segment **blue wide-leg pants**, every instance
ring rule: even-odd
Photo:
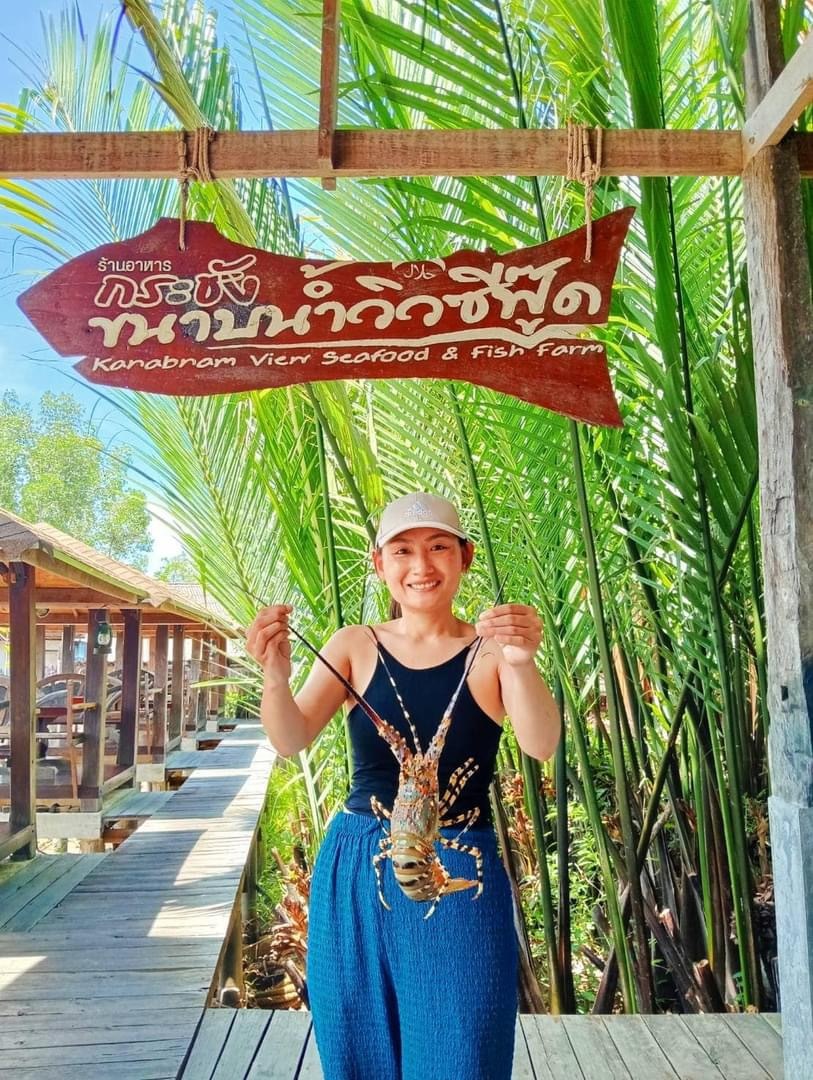
[[[483,854],[484,893],[474,900],[474,889],[443,896],[430,919],[423,919],[430,905],[409,900],[396,884],[390,860],[382,861],[383,892],[392,910],[386,910],[378,898],[372,859],[384,834],[381,824],[371,816],[339,812],[332,820],[315,862],[311,886],[307,979],[316,1040],[326,1080],[511,1080],[517,1006],[517,947],[510,890],[492,829],[471,829],[459,836],[460,843],[477,846]],[[475,878],[475,861],[469,854],[439,847],[440,859],[453,877]],[[445,837],[458,836],[454,828],[442,830]]]

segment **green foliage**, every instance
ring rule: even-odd
[[[164,557],[159,567],[154,574],[156,578],[169,582],[192,582],[198,580],[198,570],[192,560],[185,554]]]
[[[128,451],[119,449],[115,456],[106,452],[96,429],[72,394],[43,393],[36,413],[9,390],[0,399],[0,505],[33,523],[45,522],[115,558],[143,568],[150,552],[149,519],[144,494],[127,486]]]

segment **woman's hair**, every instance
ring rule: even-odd
[[[388,617],[390,621],[400,618],[402,615],[401,605],[391,597],[388,612]],[[465,548],[469,541],[467,538],[460,537],[457,538],[461,548]]]

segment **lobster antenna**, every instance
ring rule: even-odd
[[[464,685],[470,673],[485,639],[478,635],[474,642],[470,655],[466,663],[460,680],[445,711],[437,732],[435,734],[427,750],[427,756],[436,752],[436,741],[443,726],[443,722],[447,717],[450,724],[451,715]],[[498,587],[495,606],[500,604],[503,596],[505,582],[503,581]]]
[[[308,639],[289,624],[288,629],[312,654],[324,664],[339,681],[368,717],[377,727],[385,722],[369,704],[355,689],[352,685],[324,656]],[[267,606],[267,602],[262,600],[243,585],[241,588],[244,594],[263,606]]]

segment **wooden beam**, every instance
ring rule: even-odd
[[[168,748],[181,737],[183,721],[183,710],[185,674],[184,665],[184,625],[174,625],[172,631],[172,683],[168,723]]]
[[[62,635],[62,639],[61,672],[66,673],[75,671],[75,626],[71,624],[63,626]]]
[[[125,768],[134,765],[136,759],[140,692],[141,666],[141,609],[129,609],[122,612],[124,620],[122,655],[121,715],[119,730],[119,744],[117,754],[117,764]]]
[[[119,582],[102,574],[83,569],[66,560],[51,555],[43,551],[31,551],[25,553],[25,562],[31,565],[79,585],[83,585],[102,592],[108,602],[125,601],[130,607],[144,600],[144,594],[135,592],[126,582]],[[0,135],[0,160],[2,160],[2,151],[4,135]]]
[[[200,681],[201,677],[201,666],[202,644],[200,636],[192,638],[191,646],[191,655],[189,679],[190,687],[187,699],[184,727],[186,733],[196,733],[199,701],[201,696],[201,690],[191,685]]]
[[[27,859],[36,856],[36,784],[35,761],[35,600],[34,570],[28,563],[10,563],[10,684],[9,688],[10,708],[10,758],[11,762],[9,827],[11,838],[19,831],[32,830],[26,843],[16,849],[13,857]]]
[[[46,648],[45,625],[38,622],[35,637],[36,675],[37,681],[45,677],[46,657]]]
[[[813,100],[813,31],[811,31],[783,69],[767,93],[749,116],[743,128],[743,168],[766,146],[777,145],[789,130],[801,113]]]
[[[101,789],[103,780],[103,764],[107,687],[107,656],[102,653],[95,653],[93,647],[94,633],[97,623],[108,621],[108,611],[102,607],[88,611],[87,628],[87,652],[85,689],[86,699],[97,703],[95,708],[87,710],[84,715],[84,737],[82,745],[82,767],[81,774],[82,796],[81,809],[92,811],[100,808]]]
[[[335,171],[334,138],[337,118],[340,28],[340,0],[323,0],[323,17],[322,26],[319,121],[317,141],[317,163],[322,175],[322,186],[326,189],[336,189],[336,178],[331,174]]]
[[[202,633],[208,628],[198,620],[184,618],[176,614],[148,609],[142,609],[142,628],[180,624],[185,625],[191,633]],[[57,606],[50,609],[47,615],[38,618],[37,623],[44,626],[60,626],[71,625],[85,627],[86,623],[87,609],[73,607],[65,605],[63,611]],[[108,621],[112,628],[118,630],[123,628],[123,620],[120,609],[113,609],[109,614]],[[5,624],[8,611],[8,602],[0,599],[0,627]]]
[[[762,545],[765,582],[765,614],[767,627],[770,790],[769,802],[786,1077],[808,1076],[813,1058],[813,860],[813,543],[813,407],[813,308],[798,163],[794,143],[765,147],[750,161],[743,178],[743,185],[758,423]],[[775,82],[783,60],[777,0],[752,0],[746,65],[748,109],[752,113]]]
[[[169,631],[166,625],[157,626],[155,637],[155,657],[154,666],[155,684],[153,730],[150,748],[152,753],[164,755],[168,741],[167,726],[167,703],[168,653]]]
[[[566,175],[567,137],[566,130],[473,130],[451,131],[419,130],[389,131],[338,129],[334,137],[334,167],[330,174],[339,177],[378,177],[468,175]],[[177,177],[177,132],[102,133],[16,133],[0,135],[0,178],[63,179]],[[602,169],[603,175],[739,175],[742,170],[742,131],[609,130],[604,133]],[[321,177],[327,173],[318,163],[318,130],[258,132],[221,131],[210,147],[211,166],[215,177]],[[792,135],[799,148],[800,164],[804,176],[813,176],[813,134]]]

